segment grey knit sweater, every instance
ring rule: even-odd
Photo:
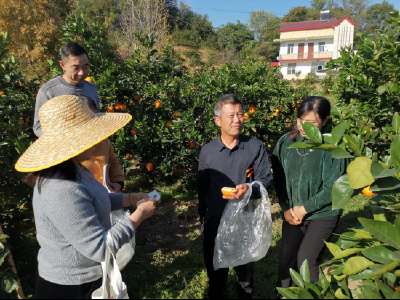
[[[33,130],[36,136],[39,137],[42,135],[42,131],[38,113],[42,105],[49,100],[55,97],[65,95],[74,95],[85,96],[90,98],[94,100],[97,106],[97,111],[100,111],[99,99],[98,92],[96,86],[86,81],[79,85],[73,85],[68,83],[60,76],[51,80],[43,85],[39,90],[36,99],[35,112],[34,119]]]
[[[134,237],[135,231],[132,221],[128,217],[124,220],[111,227],[110,216],[110,211],[123,208],[123,194],[108,194],[106,190],[90,173],[91,178],[80,169],[80,179],[76,182],[58,179],[56,175],[44,183],[40,194],[36,186],[34,190],[33,204],[37,234],[37,239],[41,247],[38,254],[39,274],[44,280],[61,285],[78,285],[94,281],[102,277],[102,271],[100,262],[104,261],[106,248],[106,236],[110,232],[115,247],[118,249]]]

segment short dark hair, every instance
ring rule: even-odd
[[[214,108],[214,116],[216,117],[220,117],[221,115],[221,111],[223,106],[227,104],[239,104],[241,105],[243,110],[244,110],[244,106],[242,101],[237,98],[236,95],[232,94],[225,94],[227,95],[223,95],[217,102]]]
[[[319,117],[323,121],[327,119],[330,115],[331,111],[331,103],[326,98],[317,96],[308,97],[301,103],[297,113],[297,119],[301,118],[307,114],[311,112],[315,112]],[[299,131],[296,124],[293,128],[291,132],[290,137],[293,142],[295,141],[299,133]]]
[[[89,56],[85,48],[76,42],[74,42],[70,41],[62,47],[60,57],[61,55],[61,60],[64,61],[65,59],[69,59],[70,56],[80,56],[86,54],[86,55],[89,59]]]

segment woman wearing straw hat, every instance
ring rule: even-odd
[[[137,204],[140,199],[147,199],[147,194],[108,194],[106,190],[81,163],[91,158],[96,145],[116,132],[132,120],[130,115],[121,113],[105,114],[94,114],[80,97],[71,95],[53,98],[44,104],[39,113],[43,131],[43,135],[30,146],[17,162],[16,169],[21,172],[28,172],[27,181],[34,184],[33,204],[38,241],[41,247],[38,255],[39,275],[36,286],[36,298],[58,299],[63,298],[90,298],[93,291],[100,287],[102,282],[102,269],[100,264],[105,258],[107,234],[111,236],[114,248],[118,249],[134,237],[136,229],[142,221],[152,216],[155,210],[155,205],[152,201],[141,204],[131,216],[111,227],[110,218],[110,211]]]

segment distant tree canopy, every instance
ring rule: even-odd
[[[250,29],[249,26],[239,21],[236,23],[228,23],[225,25],[220,27],[217,31],[218,41],[218,45],[220,49],[228,49],[233,50],[238,52],[242,50],[246,42],[254,40],[254,35]]]
[[[385,26],[385,22],[390,19],[390,13],[396,11],[396,10],[393,5],[388,2],[389,1],[384,0],[382,3],[374,4],[367,8],[366,15],[366,20],[375,20],[372,22],[367,22],[364,27],[363,30],[367,32],[368,33],[375,33],[377,29],[378,30],[381,29]]]

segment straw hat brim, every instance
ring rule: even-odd
[[[108,114],[96,114],[96,117],[91,119],[85,123],[75,127],[66,129],[63,134],[53,135],[43,135],[30,146],[20,158],[15,165],[16,170],[20,172],[37,172],[51,167],[73,158],[91,148],[115,133],[129,123],[133,119],[131,115],[124,113],[112,113]]]

